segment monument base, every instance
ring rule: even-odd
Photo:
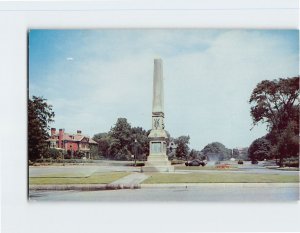
[[[149,155],[148,158],[147,162],[145,162],[145,166],[141,167],[141,172],[174,172],[174,166],[172,166],[170,161],[169,161],[167,156],[164,154],[156,154],[154,155]]]

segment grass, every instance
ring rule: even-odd
[[[142,183],[147,184],[152,184],[175,183],[298,183],[299,179],[298,175],[287,175],[265,174],[208,174],[198,173],[180,174],[154,173]]]
[[[57,173],[55,174],[49,174],[41,175],[34,177],[29,177],[32,178],[86,178],[90,176],[91,175],[88,175],[84,173]]]
[[[95,173],[90,176],[81,176],[79,175],[75,176],[72,174],[56,174],[46,175],[39,177],[30,177],[29,180],[29,185],[36,185],[57,184],[108,184],[129,174],[128,172],[113,172],[109,173]]]
[[[228,171],[234,170],[238,170],[238,168],[236,167],[230,166],[230,168],[223,169],[217,168],[214,166],[203,166],[205,167],[199,166],[175,166],[175,170],[219,170],[223,171],[230,170]]]

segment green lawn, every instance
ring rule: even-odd
[[[175,170],[219,170],[224,171],[228,170],[230,171],[234,170],[238,170],[238,167],[230,166],[230,167],[225,169],[217,168],[214,166],[207,166],[201,167],[203,166],[175,166]]]
[[[152,184],[175,183],[295,183],[300,181],[298,175],[287,175],[265,174],[223,174],[225,173],[219,174],[191,173],[189,174],[176,174],[156,173],[152,173],[148,179],[143,182],[145,184]]]
[[[71,174],[56,174],[46,175],[39,177],[30,177],[29,180],[29,185],[35,185],[56,184],[108,184],[127,175],[131,174],[127,172],[113,172],[111,173],[95,173],[90,176],[83,176]]]

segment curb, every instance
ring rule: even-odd
[[[266,188],[270,187],[287,188],[299,188],[299,183],[173,183],[175,184],[170,183],[167,183],[163,184],[141,184],[141,188],[150,188],[148,189],[154,188],[158,188],[156,189],[163,188],[196,188],[203,187],[201,188],[217,187],[228,188],[232,187],[247,188]]]
[[[93,184],[81,185],[77,184],[71,185],[29,185],[29,191],[65,191],[69,190],[84,191],[91,191],[108,190],[131,189],[139,189],[143,188],[148,189],[177,188],[196,188],[203,187],[201,188],[217,187],[228,188],[232,187],[247,188],[266,188],[270,187],[287,188],[299,188],[299,183],[179,183],[175,184],[169,183],[164,184]]]
[[[84,191],[89,191],[108,190],[128,189],[140,189],[142,185],[136,184],[131,184],[127,185],[119,184],[96,184],[94,185],[88,184],[86,185],[29,185],[29,191],[65,191],[69,190]]]

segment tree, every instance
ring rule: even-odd
[[[267,123],[269,130],[278,130],[286,128],[289,121],[298,117],[299,107],[299,77],[294,77],[292,78],[282,79],[270,81],[269,80],[265,80],[258,84],[252,93],[250,98],[249,103],[254,105],[251,108],[251,114],[253,121],[254,126],[260,122]]]
[[[252,104],[251,109],[251,114],[254,126],[260,122],[267,123],[269,133],[265,136],[272,144],[271,150],[272,154],[279,158],[279,165],[283,166],[283,159],[290,156],[299,156],[298,150],[299,144],[298,145],[299,123],[299,77],[292,77],[294,78],[280,79],[271,81],[265,80],[259,83],[253,91],[250,98],[249,103]]]
[[[43,155],[44,158],[61,159],[62,157],[62,152],[54,148],[47,148],[47,150],[45,150],[45,153]]]
[[[28,98],[28,156],[29,160],[34,161],[37,159],[42,158],[47,152],[48,145],[46,141],[49,137],[48,131],[50,131],[49,124],[54,121],[53,119],[55,115],[52,110],[52,106],[47,103],[43,97],[39,97],[33,96],[32,99]]]
[[[175,138],[175,143],[177,146],[176,153],[176,157],[180,158],[184,158],[184,157],[188,156],[189,152],[189,146],[188,146],[190,138],[189,136],[181,136],[176,139]]]
[[[205,157],[202,152],[194,149],[192,149],[189,155],[190,158],[193,159],[197,159],[195,158],[201,159],[203,159],[201,160],[205,159]]]
[[[232,155],[234,158],[238,158],[240,155],[240,153],[238,149],[233,149],[232,151]]]
[[[109,133],[98,133],[93,136],[93,140],[95,140],[98,144],[98,154],[100,157],[104,157],[109,158],[109,150],[111,143],[112,140],[108,134]]]
[[[222,160],[226,158],[230,158],[231,156],[231,150],[226,148],[222,143],[218,142],[214,142],[205,146],[201,151],[208,159],[209,160]]]
[[[270,152],[271,148],[271,144],[269,140],[264,137],[262,137],[253,141],[249,148],[249,157],[251,161],[269,159],[271,155]]]
[[[118,118],[116,123],[114,127],[113,126],[108,134],[111,139],[111,141],[109,149],[108,149],[110,157],[111,157],[118,160],[129,160],[130,158],[130,151],[133,140],[131,132],[131,125],[128,123],[126,118]]]
[[[110,130],[109,134],[112,138],[117,139],[120,141],[120,146],[125,148],[126,147],[130,144],[132,140],[131,133],[131,125],[128,123],[126,118],[118,118],[116,123],[114,127]]]
[[[149,140],[148,136],[150,132],[145,130],[141,127],[132,127],[131,131],[132,137],[132,142],[130,145],[130,150],[133,155],[135,152],[135,147],[136,147],[139,159],[145,159],[146,157],[149,153]],[[135,145],[135,140],[137,140],[137,145]]]
[[[265,137],[273,138],[273,141],[277,142],[275,143],[274,143],[271,149],[271,155],[273,155],[277,160],[279,157],[279,163],[278,161],[279,166],[283,166],[284,158],[289,158],[295,156],[299,156],[299,138],[298,134],[295,133],[295,128],[298,128],[297,123],[290,121],[286,128],[281,130],[280,134],[277,135],[272,132],[268,135]]]
[[[99,147],[97,145],[91,144],[90,145],[90,158],[93,159],[97,159],[99,155]]]

